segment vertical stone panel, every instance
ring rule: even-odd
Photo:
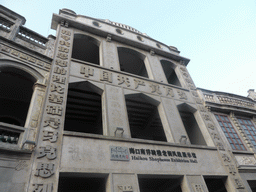
[[[103,61],[103,65],[104,67],[116,70],[118,70],[119,72],[120,68],[118,56],[116,44],[114,42],[103,40],[102,43],[102,52],[101,56]]]
[[[162,98],[162,104],[163,108],[165,111],[169,125],[170,128],[172,133],[172,137],[174,138],[174,142],[176,143],[180,143],[180,139],[184,136],[186,136],[187,140],[187,144],[190,144],[190,142],[184,127],[177,108],[175,103],[173,100],[165,98]]]
[[[62,147],[62,138],[64,126],[65,113],[65,109],[68,90],[68,80],[73,40],[73,30],[68,28],[68,22],[62,21],[57,30],[57,38],[54,57],[46,94],[46,101],[43,109],[43,114],[38,137],[37,146],[33,155],[31,177],[28,187],[28,192],[36,191],[57,192],[59,175],[59,166]]]
[[[123,133],[123,137],[127,138],[131,138],[130,133],[127,114],[125,101],[124,96],[122,89],[122,88],[109,85],[106,85],[105,94],[106,94],[107,112],[108,123],[109,135],[111,136],[115,136],[115,132],[117,127],[123,128],[124,132]]]

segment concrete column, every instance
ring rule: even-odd
[[[120,135],[122,131],[121,129],[117,129],[118,127],[123,129],[123,137],[125,138],[129,138],[131,137],[128,120],[126,105],[124,96],[122,88],[109,85],[106,85],[105,92],[105,106],[103,106],[106,110],[108,133],[109,136],[115,136],[120,137]]]
[[[113,182],[113,186],[114,192],[124,192],[128,191],[139,192],[139,186],[138,182],[137,175],[132,173],[113,173],[112,176]]]
[[[102,47],[101,52],[102,50],[101,59],[100,59],[103,63],[103,65],[102,66],[107,68],[112,69],[119,71],[120,69],[118,54],[116,44],[110,40],[110,41],[103,40],[102,43]]]
[[[154,80],[159,82],[168,83],[164,72],[161,66],[161,64],[158,57],[156,55],[152,55],[148,53],[146,56],[147,57],[146,61],[147,60],[149,67],[147,68],[149,77],[151,76],[153,77],[149,79],[154,79]]]
[[[191,192],[208,192],[208,189],[204,180],[202,176],[200,175],[196,175],[190,176],[184,175],[183,181],[182,181],[181,185],[182,191]]]
[[[179,112],[174,101],[170,99],[164,98],[162,98],[162,106],[165,112],[167,119],[168,126],[170,127],[170,131],[167,132],[170,134],[166,135],[167,137],[167,141],[170,142],[180,143],[180,139],[185,136],[186,136],[187,139],[186,144],[190,144],[190,142],[179,114]]]

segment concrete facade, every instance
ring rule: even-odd
[[[61,9],[58,14],[53,14],[51,27],[56,30],[56,37],[52,36],[46,38],[24,27],[25,18],[0,5],[0,70],[1,86],[0,141],[0,191],[7,192],[15,191],[19,192],[96,191],[118,192],[125,191],[143,192],[164,191],[208,192],[217,191],[240,192],[255,191],[256,171],[255,147],[253,134],[256,121],[256,103],[254,90],[250,90],[248,98],[196,88],[186,67],[190,60],[180,55],[177,48],[163,44],[129,26],[107,20],[102,20],[79,15],[69,9]],[[217,117],[228,117],[232,126],[231,134],[226,134]],[[235,142],[240,142],[237,150]],[[234,141],[233,136],[241,139]],[[223,123],[230,123],[224,119]],[[249,126],[250,130],[245,130]]]

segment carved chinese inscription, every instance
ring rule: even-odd
[[[110,83],[112,83],[112,73],[107,71],[101,71],[100,74],[100,80],[102,81],[106,81]]]
[[[94,69],[88,66],[81,66],[80,69],[80,74],[84,74],[85,77],[93,76],[94,74]]]
[[[60,119],[58,118],[47,117],[47,118],[44,122],[44,126],[43,124],[44,127],[49,126],[55,129],[59,128],[60,123]]]
[[[199,184],[193,184],[193,186],[194,192],[204,192],[203,185]]]
[[[161,94],[163,93],[160,91],[160,85],[154,83],[150,83],[150,85],[149,85],[151,88],[151,93],[156,93],[160,95]]]
[[[187,100],[188,99],[186,93],[184,91],[178,90],[177,91],[177,92],[179,96],[180,99],[184,99]]]
[[[172,88],[168,87],[166,87],[166,96],[169,96],[174,97],[174,92]]]
[[[37,158],[41,158],[46,156],[48,158],[46,159],[52,160],[56,158],[57,157],[56,154],[57,149],[51,146],[47,145],[46,147],[39,147],[39,156],[38,154]]]
[[[52,192],[53,190],[53,183],[49,183],[51,184],[33,184],[34,188],[32,192]]]
[[[134,79],[134,83],[135,87],[134,88],[136,89],[140,86],[145,86],[145,81],[137,79]]]
[[[45,178],[49,177],[54,174],[55,170],[55,164],[49,163],[45,163],[39,162],[37,165],[35,176],[37,176]]]
[[[127,87],[130,87],[130,82],[129,78],[123,75],[119,75],[117,76],[118,84],[119,85],[125,83]]]
[[[133,190],[132,186],[130,185],[118,185],[117,187],[119,192],[132,192]]]
[[[33,191],[38,192],[52,192],[54,183],[44,184],[47,178],[56,179],[55,173],[58,163],[59,151],[61,151],[61,144],[59,143],[62,137],[58,137],[61,135],[63,127],[61,124],[65,107],[63,105],[67,94],[67,90],[68,68],[70,64],[71,53],[70,48],[72,46],[71,37],[71,32],[66,29],[60,29],[61,34],[57,43],[57,50],[56,55],[53,61],[53,70],[49,79],[49,83],[50,85],[46,96],[47,100],[42,123],[42,129],[40,133],[40,138],[38,143],[37,154],[35,161],[35,165],[34,176],[36,176],[35,180],[39,183],[33,183]]]

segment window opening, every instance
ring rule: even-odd
[[[74,37],[72,54],[72,58],[95,64],[99,65],[99,41],[89,36],[79,34],[75,34]]]
[[[231,146],[233,150],[246,150],[241,140],[233,126],[230,121],[227,115],[214,114],[225,135]]]
[[[99,134],[103,134],[102,123],[102,112],[101,95],[100,91],[95,91],[96,87],[88,82],[80,82],[78,83],[70,83],[69,85],[66,110],[65,123],[64,129],[70,131],[89,133]]]
[[[194,114],[196,111],[197,110],[187,104],[183,103],[183,104],[178,105],[177,109],[178,108],[180,116],[186,131],[189,138],[191,144],[202,145],[206,145],[206,143],[203,136],[198,124],[195,118]]]
[[[106,180],[107,180],[105,175],[95,174],[91,174],[83,175],[72,173],[67,174],[65,173],[60,173],[59,181],[58,192],[90,192],[94,191],[101,192],[105,192],[106,190]]]
[[[30,103],[33,92],[33,87],[35,80],[27,73],[21,70],[14,68],[2,68],[0,74],[0,111],[0,122],[21,126],[24,126],[25,124]]]
[[[250,140],[256,149],[256,130],[255,126],[251,121],[250,119],[240,118],[238,118],[238,120],[246,133]]]
[[[174,69],[175,69],[175,65],[172,63],[168,61],[162,60],[160,61],[164,72],[166,77],[169,84],[174,84],[172,85],[180,86],[181,88],[181,84],[178,78]]]
[[[159,114],[157,106],[154,105],[149,102],[139,94],[136,96],[129,97],[129,95],[126,96],[126,103],[129,122],[131,134],[132,138],[136,138],[152,140],[161,141],[167,141]]]
[[[248,183],[252,191],[252,192],[256,192],[256,180],[247,180]]]
[[[148,74],[145,65],[144,61],[146,57],[136,51],[127,48],[123,48],[119,47],[118,49],[118,53],[120,66],[121,71],[127,72],[130,73],[144,77],[148,78]]]
[[[208,177],[210,178],[205,178],[205,182],[207,186],[209,192],[227,192],[226,187],[225,189],[226,177],[220,178]]]
[[[139,184],[140,192],[160,192],[164,191],[173,192],[182,192],[181,187],[181,177],[173,176],[169,177],[159,176],[150,176],[152,175],[142,176],[138,175]]]

